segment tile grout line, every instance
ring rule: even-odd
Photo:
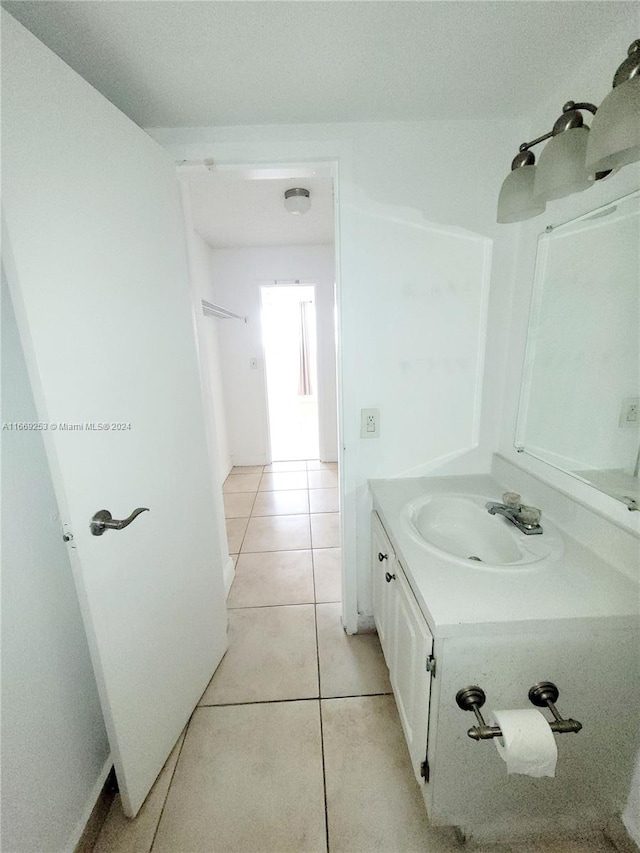
[[[251,513],[255,504],[257,498],[258,490],[254,494],[254,498],[251,509],[249,517],[247,517],[247,521],[242,538],[238,547],[238,559],[242,551],[242,547],[246,538],[251,518]],[[237,559],[236,564],[237,566]]]
[[[245,554],[275,553],[281,552],[290,553],[296,551],[326,550],[336,549],[340,548],[340,545],[333,545],[331,546],[322,546],[314,548],[287,548],[267,549],[256,551],[245,551],[241,553]]]
[[[371,698],[381,696],[392,696],[393,692],[378,692],[374,693],[358,693],[335,696],[314,696],[246,701],[247,702],[230,702],[214,704],[199,704],[196,708],[205,709],[209,709],[227,707],[240,707],[252,705],[275,704],[297,702],[312,702],[320,700],[325,701],[331,701],[355,698]]]
[[[256,504],[258,494],[258,490],[256,490],[254,494],[254,498],[250,509],[249,518],[251,518],[253,514],[253,511],[255,507],[255,502]],[[247,525],[247,530],[248,528],[248,523]],[[246,536],[246,532],[245,530],[245,534]]]
[[[261,609],[266,609],[280,607],[289,607],[306,606],[320,604],[341,604],[341,600],[318,602],[320,601],[311,600],[313,601],[294,602],[279,604],[263,604],[228,607],[228,610]]]
[[[160,823],[162,819],[171,788],[182,752],[183,751],[189,729],[194,715],[197,710],[198,706],[197,704],[190,716],[184,731],[184,735],[169,782],[165,796],[162,805],[151,843],[149,849],[149,853],[152,853],[156,840],[159,829]]]
[[[326,770],[325,761],[324,738],[322,707],[322,697],[319,646],[319,638],[317,614],[317,602],[314,606],[314,620],[316,640],[317,673],[318,677],[318,701],[320,732],[321,755],[322,763],[323,786],[324,806],[325,828],[326,851],[329,853],[329,829],[328,818],[327,795]],[[314,572],[314,598],[315,596],[315,570]]]
[[[316,574],[314,554],[314,550],[312,547],[311,552],[312,575],[314,607],[318,604],[317,598],[316,579]],[[317,623],[316,625],[316,644],[317,642]]]
[[[312,546],[311,552],[312,562],[312,569],[314,592],[314,622],[316,638],[316,650],[318,682],[318,702],[320,733],[323,785],[325,832],[326,851],[329,853],[330,846],[329,837],[328,809],[327,796],[326,768],[324,744],[324,735],[322,705],[322,696],[318,625],[317,606],[316,577],[315,562],[313,550],[313,542],[311,542]],[[310,533],[311,536],[311,511],[309,515]]]

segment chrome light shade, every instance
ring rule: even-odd
[[[595,178],[594,172],[587,169],[585,161],[588,140],[590,132],[586,125],[566,130],[554,136],[546,145],[540,156],[535,177],[534,192],[535,196],[547,201],[564,197],[589,188]]]
[[[586,155],[586,163],[591,172],[616,169],[640,159],[640,76],[635,76],[615,88],[609,93],[600,106],[592,124]]]
[[[525,220],[544,212],[546,205],[544,199],[534,198],[534,184],[536,169],[534,155],[529,151],[522,151],[514,158],[511,171],[504,180],[500,191],[498,203],[497,222],[503,224],[511,223]]]

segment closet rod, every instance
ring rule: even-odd
[[[247,322],[247,318],[236,314],[216,304],[204,299],[201,300],[204,315],[214,316],[225,319],[239,319],[244,320],[245,324]]]

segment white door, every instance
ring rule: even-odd
[[[73,534],[70,553],[125,811],[135,815],[226,648],[226,615],[208,460],[178,191],[174,165],[160,147],[3,11],[3,130],[4,258],[41,422],[49,425],[44,436],[63,522]],[[96,511],[106,509],[122,520],[136,507],[150,508],[125,529],[92,536],[88,524]],[[109,424],[110,430],[97,430],[98,423]]]

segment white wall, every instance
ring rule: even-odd
[[[197,160],[212,156],[217,163],[257,164],[337,161],[338,286],[343,524],[343,556],[345,568],[345,619],[349,631],[372,612],[369,572],[370,505],[367,478],[418,475],[438,470],[487,471],[497,439],[505,354],[505,335],[516,249],[512,234],[495,223],[498,190],[526,127],[513,121],[445,121],[437,122],[212,128],[155,129],[149,132],[178,159]],[[381,439],[360,440],[360,408],[380,408]],[[488,272],[488,252],[492,252],[488,334],[484,335],[483,275]],[[482,357],[486,342],[486,368],[484,385]]]
[[[234,465],[264,464],[270,461],[270,451],[267,445],[267,423],[268,419],[260,312],[261,308],[260,284],[273,284],[275,280],[299,280],[316,285],[316,308],[318,339],[318,400],[321,423],[321,459],[334,462],[337,458],[336,372],[334,320],[334,247],[330,245],[296,246],[253,247],[211,250],[211,274],[208,299],[248,319],[246,324],[237,320],[217,320],[218,325],[227,427],[231,457]],[[249,367],[250,358],[258,358],[258,371]]]
[[[49,469],[40,432],[2,432],[2,679],[2,849],[14,853],[36,853],[72,850],[79,837],[110,767],[109,747],[74,585]],[[37,416],[3,272],[2,295],[2,421],[35,422]]]

